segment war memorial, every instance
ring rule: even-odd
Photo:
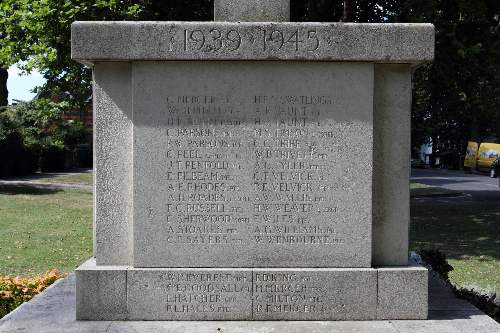
[[[408,262],[410,123],[412,69],[434,58],[434,27],[428,24],[289,23],[289,1],[253,1],[215,0],[214,22],[74,22],[72,29],[72,58],[94,68],[95,150],[95,174],[94,256],[76,271],[76,317],[80,320],[338,320],[427,319],[428,271]]]

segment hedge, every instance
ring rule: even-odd
[[[0,141],[0,160],[2,161],[0,164],[0,177],[6,177],[21,176],[33,173],[37,170],[37,156],[23,144],[23,139],[21,135],[15,131],[6,136],[3,140]]]
[[[59,279],[63,277],[57,269],[50,269],[43,275],[30,278],[4,276],[0,276],[0,318],[1,318],[25,302],[30,300],[49,286]]]

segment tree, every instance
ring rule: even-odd
[[[8,72],[6,68],[4,68],[0,67],[0,107],[5,106],[8,104],[8,93],[7,86]]]
[[[454,149],[461,152],[465,150],[466,142],[469,138],[480,141],[490,138],[500,140],[500,13],[498,0],[480,0],[473,2],[465,0],[433,0],[429,1],[411,0],[375,0],[315,1],[298,1],[294,7],[292,1],[292,19],[297,18],[302,21],[398,22],[425,22],[436,24],[436,56],[434,62],[420,67],[414,75],[412,118],[412,140],[414,147],[432,140],[435,147],[444,150]]]
[[[291,21],[304,21],[327,22],[334,22],[339,21],[342,16],[343,7],[342,6],[342,1],[320,0],[298,0],[294,1],[292,0],[290,4],[291,8]]]
[[[141,7],[125,1],[108,0],[104,1],[62,1],[52,0],[42,1],[20,0],[3,0],[0,9],[0,33],[6,42],[0,45],[0,63],[10,65],[20,61],[24,61],[23,69],[28,72],[35,68],[39,69],[47,81],[44,89],[55,95],[68,91],[73,106],[80,106],[89,97],[91,78],[89,70],[71,60],[70,53],[70,25],[74,20],[107,19],[123,19],[136,17]]]
[[[500,139],[500,30],[500,0],[431,0],[427,1],[413,0],[291,0],[291,20],[296,21],[316,21],[333,22],[337,21],[370,22],[430,22],[436,25],[436,59],[432,64],[423,66],[415,73],[412,135],[414,146],[432,138],[436,145],[443,144],[460,147],[470,136],[482,140],[493,135]],[[77,20],[212,20],[213,0],[196,0],[187,2],[182,0],[159,1],[149,0],[69,0],[65,1],[55,0],[34,1],[30,0],[3,0],[0,5],[0,68],[5,68],[21,60],[25,61],[24,70],[38,69],[48,81],[42,89],[52,94],[68,96],[68,103],[75,107],[81,107],[91,94],[91,77],[90,70],[70,59],[70,24]],[[5,99],[5,76],[0,75],[0,102]]]
[[[341,21],[344,22],[353,22],[354,17],[355,1],[356,0],[344,0],[343,3],[343,15]]]
[[[10,53],[12,45],[8,37],[8,33],[10,26],[8,27],[6,23],[7,21],[6,13],[7,13],[8,4],[0,1],[0,41],[2,41],[0,45],[0,107],[8,105],[8,91],[7,87],[8,73],[8,67],[15,61],[14,57],[6,57],[5,55]]]
[[[499,98],[500,76],[500,2],[493,0],[480,0],[473,2],[462,0],[449,1],[441,0],[426,1],[404,0],[401,5],[398,20],[409,22],[430,22],[436,25],[436,45],[435,60],[430,64],[419,69],[415,75],[412,134],[414,146],[423,143],[431,137],[435,148],[446,150],[454,149],[464,153],[467,139],[482,141],[488,139],[500,139],[500,102]]]
[[[145,20],[166,20],[170,19],[185,20],[205,20],[210,19],[212,12],[208,9],[211,2],[207,0],[191,1],[187,3],[180,0],[166,1],[142,0],[138,1],[130,0],[69,0],[65,1],[55,0],[36,1],[28,0],[3,0],[0,4],[0,36],[2,40],[0,47],[0,67],[7,67],[19,61],[26,62],[20,67],[28,73],[35,68],[41,72],[47,81],[43,89],[53,95],[61,95],[68,91],[69,102],[72,107],[82,107],[91,94],[91,73],[89,69],[77,63],[71,59],[70,37],[71,23],[78,20],[85,21],[94,20],[98,21]]]

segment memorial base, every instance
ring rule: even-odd
[[[421,266],[365,268],[139,268],[127,266],[97,266],[94,259],[90,259],[76,270],[76,315],[78,320],[367,320],[390,319],[427,319],[428,271]]]

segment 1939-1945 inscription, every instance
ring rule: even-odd
[[[321,44],[317,29],[306,29],[284,30],[275,28],[273,29],[261,29],[251,34],[242,34],[239,30],[235,29],[210,28],[206,30],[198,29],[184,29],[183,38],[183,43],[184,51],[218,52],[221,51],[238,51],[243,44],[249,44],[258,49],[265,51],[273,50],[278,51],[283,49],[299,51],[317,51]],[[179,41],[172,37],[171,42],[173,44]]]

